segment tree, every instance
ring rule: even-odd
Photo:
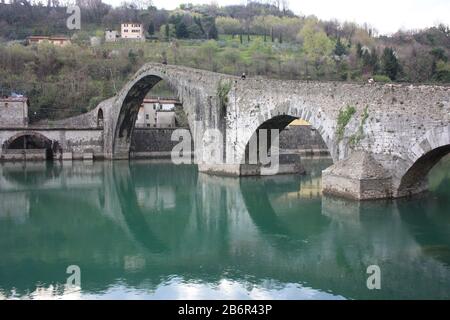
[[[199,39],[203,37],[204,35],[203,31],[201,29],[196,23],[192,24],[188,27],[187,28],[188,33],[189,37],[189,38],[194,39]]]
[[[332,53],[333,47],[333,42],[328,38],[323,30],[316,28],[315,22],[308,22],[301,31],[299,35],[303,42],[303,49],[305,53],[310,60],[316,61],[323,57],[327,57]]]
[[[148,26],[147,30],[149,34],[149,35],[153,35],[155,32],[155,27],[153,22],[150,22]]]
[[[200,48],[199,53],[202,58],[206,63],[208,68],[208,70],[215,71],[216,71],[217,67],[217,62],[216,55],[219,50],[219,48],[216,41],[212,40],[203,43]]]
[[[135,65],[136,64],[138,55],[132,50],[130,49],[128,53],[128,59],[131,65]]]
[[[219,32],[222,34],[233,35],[239,34],[242,30],[241,22],[237,19],[230,17],[218,17],[215,19],[215,23]]]
[[[181,21],[175,26],[176,30],[176,37],[180,39],[187,38],[189,37],[189,33],[186,24],[182,21]]]
[[[170,38],[170,27],[168,23],[166,23],[165,26],[165,36],[166,40],[169,40]]]
[[[383,52],[382,59],[381,57],[382,67],[382,73],[387,76],[392,80],[396,80],[400,71],[400,65],[396,54],[393,48],[387,47],[386,47]]]
[[[335,46],[334,53],[335,55],[339,56],[339,57],[344,55],[347,54],[347,50],[345,46],[342,44],[340,36],[337,41]]]
[[[211,29],[210,27],[208,38],[211,39],[217,40],[218,38],[218,31],[216,25],[214,24],[216,23],[212,24]]]
[[[446,62],[442,61],[437,62],[435,74],[435,78],[436,80],[441,82],[450,83],[450,63]]]

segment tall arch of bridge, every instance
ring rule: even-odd
[[[107,158],[116,159],[128,159],[132,134],[140,106],[147,93],[159,82],[164,80],[176,94],[186,113],[195,147],[197,134],[202,132],[207,127],[219,127],[221,122],[221,115],[216,112],[217,99],[216,98],[217,86],[222,76],[217,74],[180,67],[175,67],[153,64],[147,64],[141,68],[116,96],[110,105],[108,117],[110,121],[105,121],[104,127],[105,145],[105,154]]]

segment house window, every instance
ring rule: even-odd
[[[5,108],[8,108],[8,103],[6,103],[4,104]]]
[[[149,114],[146,114],[146,118],[148,121],[149,118]]]

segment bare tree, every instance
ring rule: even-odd
[[[287,13],[285,12],[289,11],[289,0],[281,0],[282,8],[283,13]]]

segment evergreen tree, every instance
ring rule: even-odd
[[[131,65],[136,65],[137,61],[137,59],[138,55],[132,50],[130,49],[128,53],[128,60]]]
[[[357,56],[360,58],[362,58],[363,54],[363,52],[361,43],[357,43],[356,50]]]
[[[382,70],[383,74],[387,76],[392,80],[396,80],[398,75],[400,71],[400,65],[394,50],[391,48],[386,47],[384,50],[381,61],[382,61]]]
[[[166,23],[165,26],[165,36],[166,40],[169,40],[170,36],[170,27],[168,23]]]
[[[336,43],[335,49],[334,50],[334,54],[338,56],[341,56],[347,54],[347,51],[345,47],[342,43],[340,37],[339,37]]]
[[[187,38],[189,37],[189,35],[186,24],[182,21],[176,25],[176,37],[180,39]]]
[[[379,64],[379,57],[375,48],[373,48],[372,51],[370,64],[372,68],[372,70],[374,74],[378,73],[380,67]]]
[[[201,19],[198,17],[194,17],[194,19],[193,20],[195,25],[197,25],[200,30],[202,34],[202,37],[206,37],[206,34],[204,29],[203,26]]]
[[[209,32],[209,39],[212,39],[217,40],[218,38],[218,32],[215,22],[214,25],[213,23]]]
[[[154,35],[155,31],[155,27],[153,22],[150,22],[149,26],[148,24],[148,28],[147,30],[149,34],[150,35]]]

